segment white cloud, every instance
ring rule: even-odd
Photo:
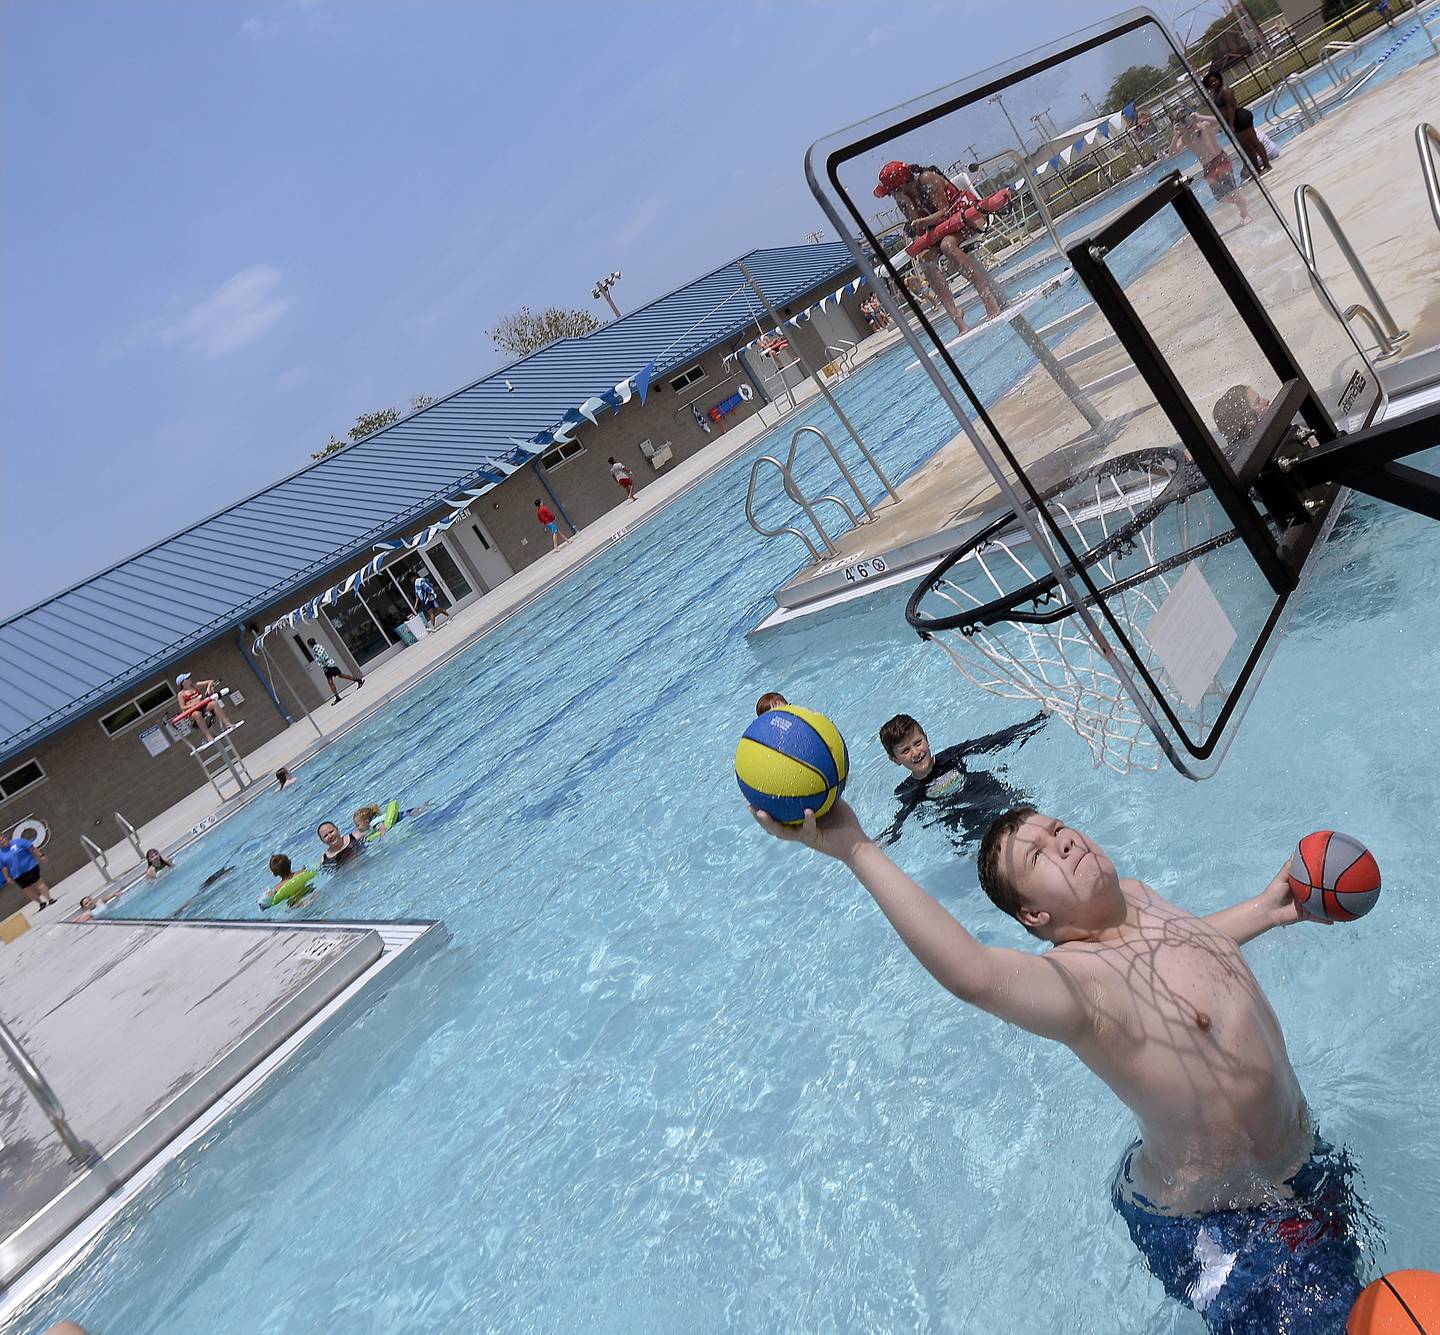
[[[282,273],[270,265],[253,265],[225,280],[212,293],[187,308],[175,309],[180,303],[173,303],[171,312],[143,323],[132,342],[153,342],[165,347],[178,347],[210,360],[222,357],[255,341],[281,320],[291,308],[291,298],[281,291]]]
[[[252,16],[245,19],[240,28],[241,34],[254,40],[264,40],[276,35],[280,30],[280,25],[272,20]]]

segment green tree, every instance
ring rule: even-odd
[[[582,336],[600,328],[600,322],[585,310],[550,307],[537,314],[523,306],[518,312],[506,316],[486,332],[499,351],[522,358],[562,338]]]
[[[317,461],[389,425],[401,416],[394,406],[359,415],[347,433],[349,440],[338,439],[332,434],[324,447],[310,456]],[[411,403],[417,411],[433,401],[429,395],[415,395]]]
[[[1104,105],[1113,111],[1119,111],[1132,102],[1137,102],[1159,92],[1173,80],[1166,70],[1150,65],[1143,64],[1132,66],[1121,72],[1114,80],[1105,96]]]

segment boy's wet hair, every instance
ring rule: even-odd
[[[772,691],[760,696],[756,703],[755,710],[757,717],[774,708],[789,704],[788,700],[781,693]]]
[[[353,814],[353,820],[358,826],[362,820],[374,821],[381,815],[381,807],[371,804],[357,809]]]
[[[294,874],[290,858],[282,852],[272,855],[269,861],[269,869],[272,874],[283,879],[287,879]]]
[[[996,907],[1019,922],[1018,913],[1021,906],[1018,889],[1003,869],[1002,858],[1009,840],[1029,816],[1037,814],[1036,807],[1021,805],[1010,809],[994,820],[983,835],[977,859],[977,870],[981,888]],[[1032,935],[1042,935],[1030,926],[1023,924]]]
[[[1212,418],[1217,429],[1230,445],[1242,444],[1253,431],[1260,419],[1252,409],[1249,401],[1250,386],[1238,384],[1229,388],[1216,402],[1212,410]]]
[[[909,734],[913,730],[924,732],[922,725],[915,719],[907,714],[898,714],[883,724],[879,732],[879,739],[891,759],[895,759],[895,749]]]

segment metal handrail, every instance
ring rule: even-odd
[[[140,840],[138,830],[118,811],[113,813],[122,830],[126,841],[133,847],[138,857],[144,859],[145,853]]]
[[[100,1159],[95,1149],[79,1139],[71,1127],[58,1096],[20,1043],[4,1022],[0,1020],[0,1048],[43,1111],[66,1148],[70,1158],[81,1166],[92,1166]]]
[[[1421,168],[1430,209],[1437,228],[1440,228],[1440,169],[1436,166],[1435,149],[1440,148],[1440,132],[1430,123],[1422,122],[1416,126],[1415,135],[1416,146],[1421,160]]]
[[[821,554],[809,537],[798,529],[788,525],[773,529],[767,529],[760,524],[754,513],[754,500],[759,471],[762,464],[770,464],[777,468],[785,479],[789,480],[786,468],[778,459],[767,455],[757,459],[752,466],[745,507],[747,520],[754,531],[766,538],[790,534],[800,539],[807,547],[813,560],[820,561]],[[796,498],[821,537],[830,553],[835,553],[838,549],[815,514],[811,505],[802,495]],[[789,495],[789,486],[785,488]]]
[[[812,425],[805,425],[796,429],[792,436],[784,471],[787,479],[787,493],[790,489],[788,483],[792,481],[797,450],[801,437],[808,434],[818,437],[824,445],[838,469],[856,497],[867,518],[874,519],[875,513],[829,437],[823,430]],[[894,490],[867,449],[865,456],[893,496]],[[860,522],[851,513],[852,524]],[[801,500],[797,490],[793,499]]]
[[[1347,323],[1358,317],[1365,323],[1377,341],[1380,348],[1375,360],[1382,360],[1394,355],[1399,351],[1398,345],[1393,341],[1382,327],[1373,312],[1363,304],[1354,303],[1343,312],[1343,318]]]
[[[113,880],[108,868],[108,859],[106,853],[91,839],[86,835],[82,834],[79,838],[89,858],[100,873],[107,887]]]
[[[1317,266],[1315,245],[1308,210],[1311,203],[1316,208],[1368,299],[1369,306],[1379,320],[1391,343],[1395,344],[1408,337],[1408,331],[1401,330],[1335,216],[1321,194],[1310,184],[1302,184],[1295,189],[1294,200],[1297,218],[1299,242],[1313,281],[1323,287]]]

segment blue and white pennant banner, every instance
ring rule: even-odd
[[[554,445],[568,442],[582,422],[597,424],[597,415],[603,411],[616,411],[636,398],[644,404],[657,364],[652,360],[633,375],[566,412],[560,423],[527,439],[512,439],[512,448],[471,475],[471,486],[441,501],[456,512],[408,538],[375,543],[376,556],[337,584],[264,627],[254,642],[255,651],[273,630],[294,628],[300,621],[316,621],[321,610],[333,604],[342,595],[359,589],[364,583],[379,573],[388,557],[397,552],[421,549],[432,543],[447,529],[463,517],[470,504]]]

